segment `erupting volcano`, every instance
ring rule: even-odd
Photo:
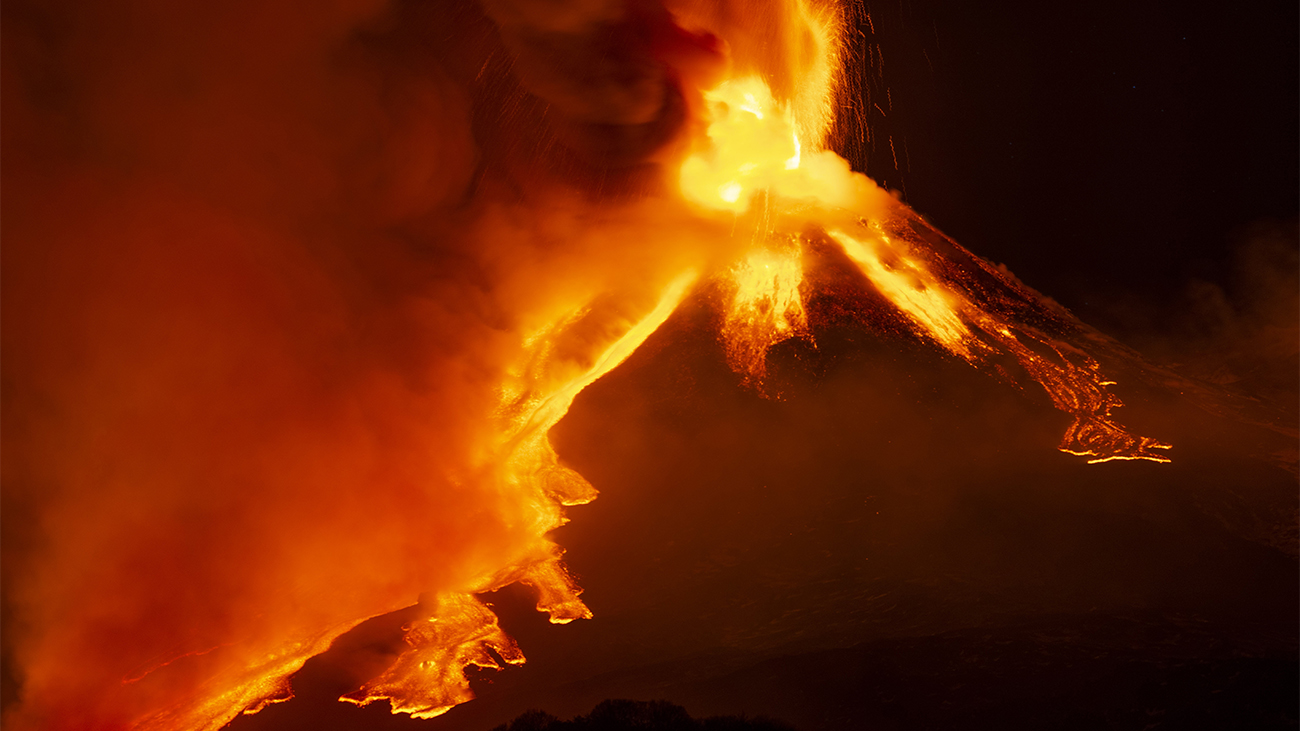
[[[294,674],[368,619],[400,616],[401,641],[354,667],[341,701],[425,719],[469,702],[477,670],[524,664],[530,649],[493,610],[522,589],[553,624],[594,619],[564,558],[566,509],[605,500],[577,465],[597,465],[600,490],[621,490],[604,466],[643,453],[610,436],[607,456],[592,418],[560,422],[601,387],[640,393],[668,387],[665,350],[684,342],[680,382],[721,399],[710,358],[723,364],[756,424],[803,423],[789,393],[811,394],[836,358],[882,376],[950,383],[970,414],[998,414],[1006,439],[969,429],[972,447],[900,416],[898,445],[882,430],[868,449],[897,451],[854,475],[805,476],[803,482],[853,482],[854,490],[766,498],[811,525],[840,510],[833,560],[781,574],[799,539],[761,559],[738,558],[753,546],[724,528],[690,532],[706,555],[664,561],[696,573],[681,586],[746,586],[751,565],[765,592],[750,621],[717,618],[726,600],[672,595],[646,601],[670,623],[697,600],[701,626],[718,628],[716,677],[736,678],[779,652],[840,650],[872,638],[927,636],[992,617],[1075,612],[1087,592],[985,566],[916,569],[903,555],[947,532],[933,522],[998,493],[941,493],[957,474],[1000,485],[1002,466],[1020,459],[1045,494],[1015,498],[1063,517],[1087,491],[1104,461],[1152,462],[1139,470],[1203,470],[1198,444],[1233,445],[1233,468],[1294,473],[1293,430],[1274,408],[1152,365],[946,235],[834,151],[857,93],[845,77],[855,10],[808,0],[744,9],[725,3],[484,1],[480,4],[337,7],[294,31],[298,13],[268,14],[213,30],[203,53],[165,47],[126,56],[83,27],[68,32],[66,63],[90,68],[77,112],[104,135],[76,151],[39,102],[20,103],[9,139],[28,140],[11,169],[25,184],[7,197],[6,252],[6,496],[36,527],[6,562],[22,702],[6,714],[20,728],[215,729],[295,696]],[[1294,565],[1295,497],[1271,473],[1228,497],[1191,482],[1176,510],[1146,494],[1098,493],[1096,511],[1151,520],[1178,545],[1198,545],[1188,525],[1214,525],[1231,556],[1257,556],[1262,586]],[[1170,548],[1105,601],[1159,606],[1134,587],[1185,559]],[[628,634],[626,655],[652,669],[690,655]],[[611,635],[576,643],[571,666],[598,676]],[[1080,568],[1082,588],[1096,571],[1084,538],[1059,563]],[[1128,428],[1119,389],[1148,404],[1140,428]],[[853,405],[885,421],[907,403],[883,398]],[[873,524],[877,497],[901,509],[892,529]],[[297,77],[227,75],[227,66],[293,70]],[[149,55],[185,57],[175,78],[154,70]],[[911,619],[886,614],[885,595],[916,602]],[[1204,437],[1178,424],[1203,418],[1231,425]],[[166,115],[180,131],[152,137],[146,115]],[[242,37],[261,50],[245,59],[218,41]],[[1024,560],[972,538],[970,554]],[[788,483],[787,464],[743,479]],[[1178,478],[1140,472],[1166,496]],[[1235,558],[1218,560],[1205,582],[1234,571]],[[776,537],[788,523],[762,516],[757,523]],[[740,408],[718,419],[747,434]],[[631,578],[610,592],[636,604]],[[862,357],[864,346],[902,355]]]

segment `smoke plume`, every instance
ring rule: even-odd
[[[588,337],[601,342],[601,324],[645,309],[668,276],[712,255],[679,210],[655,196],[656,160],[689,122],[693,90],[722,68],[722,47],[713,35],[684,30],[658,3],[573,3],[567,16],[546,2],[434,3],[376,1],[193,4],[119,0],[102,3],[6,3],[4,10],[4,529],[6,721],[32,728],[120,728],[151,717],[215,724],[246,704],[286,694],[283,678],[350,625],[443,592],[473,590],[538,549],[537,506],[488,469],[502,385],[525,358],[525,336],[577,307],[595,311]]]

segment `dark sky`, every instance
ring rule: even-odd
[[[1191,276],[1222,283],[1234,232],[1260,219],[1290,219],[1298,210],[1297,5],[1283,1],[1231,5],[1148,1],[1071,3],[1011,2],[988,3],[912,0],[864,3],[859,43],[867,123],[872,132],[865,168],[886,187],[904,190],[906,201],[975,253],[1009,266],[1022,279],[1103,328],[1113,316],[1098,299],[1135,291],[1155,302],[1176,295]]]

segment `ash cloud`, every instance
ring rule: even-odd
[[[589,293],[615,289],[633,299],[692,255],[699,238],[686,232],[671,245],[647,239],[648,220],[673,220],[662,206],[630,199],[596,203],[589,190],[628,181],[563,143],[567,108],[558,100],[548,128],[547,103],[519,88],[495,24],[473,3],[345,1],[324,6],[295,2],[196,5],[159,2],[6,3],[4,10],[4,534],[6,721],[24,727],[122,726],[153,710],[235,682],[237,668],[296,642],[303,648],[342,625],[412,603],[420,592],[459,588],[506,565],[532,541],[526,505],[475,472],[479,444],[487,437],[502,371],[521,353],[522,332]],[[661,31],[630,61],[650,70],[651,98],[681,97],[684,72],[664,70],[678,56],[707,66],[718,52],[705,37],[682,31],[657,4],[639,4]],[[615,131],[650,122],[660,143],[673,135],[655,110],[629,117],[574,114],[572,124],[599,123]],[[614,156],[635,162],[652,152],[645,144]]]
[[[485,407],[499,333],[487,322],[488,291],[469,282],[454,228],[437,227],[438,238],[415,235],[463,198],[476,164],[464,95],[437,65],[369,52],[364,34],[392,16],[381,3],[342,3],[325,11],[287,3],[181,7],[167,2],[6,6],[4,334],[6,594],[13,612],[6,643],[22,683],[20,721],[47,728],[93,721],[123,724],[157,703],[182,697],[229,655],[267,649],[406,602],[413,585],[452,586],[518,540],[487,492],[448,485],[468,438],[460,426]],[[157,666],[189,654],[194,666],[155,680]]]

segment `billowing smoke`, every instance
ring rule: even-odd
[[[123,724],[163,702],[179,701],[218,668],[226,674],[289,641],[309,643],[341,622],[411,602],[415,586],[440,587],[464,580],[518,540],[488,493],[448,482],[472,437],[463,427],[486,408],[503,332],[493,325],[486,281],[470,282],[463,244],[443,225],[438,239],[413,234],[463,198],[476,162],[464,95],[438,66],[367,53],[364,31],[391,16],[375,3],[342,4],[325,11],[287,3],[213,7],[112,3],[6,7],[5,400],[6,591],[18,630],[7,639],[22,683],[21,717],[37,725]],[[189,655],[195,666],[155,684],[157,666]]]
[[[203,4],[119,0],[100,3],[6,3],[4,10],[4,555],[7,700],[6,723],[39,728],[114,728],[206,697],[212,719],[278,689],[266,686],[357,621],[444,591],[470,589],[525,554],[538,539],[534,507],[485,471],[501,384],[532,330],[608,291],[635,305],[687,262],[710,256],[685,223],[674,237],[645,232],[675,226],[676,209],[656,197],[656,159],[688,123],[693,90],[722,68],[722,46],[713,36],[684,30],[657,2],[570,4],[567,16],[547,2],[466,3],[350,1],[323,5],[288,1]]]

